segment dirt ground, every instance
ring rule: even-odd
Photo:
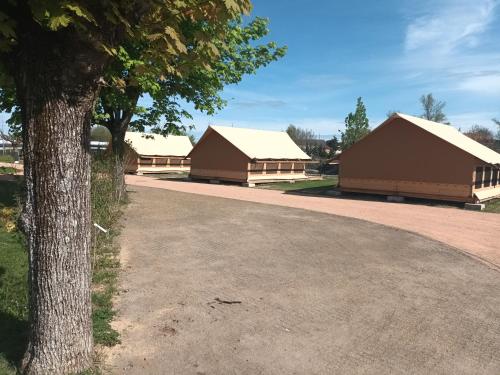
[[[358,199],[295,195],[271,190],[246,188],[228,185],[216,185],[205,183],[194,183],[169,180],[158,180],[151,177],[128,175],[125,180],[131,185],[151,187],[211,196],[290,207],[299,208],[365,220],[413,232],[446,243],[500,268],[500,248],[498,237],[500,230],[500,214],[473,212],[455,208],[434,207],[415,204],[404,204],[362,200]]]
[[[116,306],[118,311],[116,326],[120,331],[122,343],[108,352],[108,369],[115,374],[459,374],[500,374],[500,272],[441,243],[404,231],[364,221],[298,209],[252,203],[143,187],[131,187],[131,203],[127,209],[125,227],[121,238],[123,270]]]

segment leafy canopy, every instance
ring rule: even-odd
[[[268,34],[268,20],[258,17],[244,26],[241,16],[226,22],[223,28],[222,38],[214,26],[205,22],[185,23],[183,30],[183,38],[186,42],[187,52],[183,59],[176,59],[173,63],[174,71],[163,74],[155,74],[143,69],[144,64],[155,66],[156,61],[149,61],[144,44],[133,44],[121,48],[118,57],[110,67],[107,73],[109,77],[118,77],[119,85],[110,85],[101,91],[100,102],[95,115],[95,123],[111,127],[116,121],[129,121],[132,128],[141,131],[148,126],[155,132],[167,134],[185,130],[179,125],[183,117],[190,119],[191,115],[179,106],[180,99],[193,103],[195,109],[211,115],[226,104],[219,94],[225,85],[238,83],[245,74],[252,74],[259,68],[283,56],[286,51],[286,47],[279,47],[273,42],[255,46],[255,42]],[[210,38],[218,53],[210,58],[198,59],[198,40],[196,36],[200,33]],[[147,94],[152,100],[152,104],[148,107],[137,106],[138,98]]]
[[[186,73],[198,69],[213,70],[212,61],[221,61],[234,46],[224,43],[236,29],[228,26],[233,22],[238,22],[242,14],[247,14],[251,8],[250,0],[74,0],[70,1],[48,0],[5,0],[0,3],[0,109],[15,113],[10,122],[18,124],[17,101],[12,74],[12,63],[10,59],[20,41],[26,34],[26,24],[32,23],[41,26],[43,30],[56,34],[70,33],[90,45],[108,55],[110,61],[103,83],[106,88],[123,92],[133,89],[150,93],[154,97],[166,98],[161,91],[171,86],[164,83],[186,78]],[[254,53],[257,61],[260,51],[241,50],[241,54]],[[248,38],[248,33],[240,33],[239,38]],[[262,23],[256,23],[254,27],[262,27]],[[229,81],[235,77],[226,77]],[[159,101],[158,106],[165,105]],[[112,98],[111,102],[119,99]]]

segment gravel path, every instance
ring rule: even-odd
[[[404,231],[364,221],[311,211],[140,187],[129,187],[132,191],[121,238],[123,271],[116,305],[118,314],[115,326],[120,330],[122,343],[109,351],[108,368],[114,374],[382,374],[500,374],[500,276],[499,272],[441,243]]]
[[[500,214],[474,212],[453,208],[445,208],[411,204],[403,204],[328,197],[302,196],[283,193],[279,191],[250,188],[227,185],[217,185],[167,180],[157,180],[150,177],[127,175],[126,182],[131,185],[151,187],[204,195],[304,209],[343,216],[356,218],[414,232],[445,243],[457,248],[500,268],[500,244],[499,240],[500,226]]]

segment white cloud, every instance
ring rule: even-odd
[[[489,128],[494,131],[496,130],[496,126],[491,119],[500,117],[498,112],[466,112],[462,113],[448,116],[449,121],[454,127],[459,128],[463,131],[470,129],[474,125],[480,125]]]
[[[485,75],[475,76],[467,78],[459,83],[458,88],[462,90],[473,92],[477,94],[484,95],[500,95],[500,74],[491,74]]]
[[[407,26],[405,45],[407,51],[411,51],[422,49],[433,54],[445,55],[461,47],[475,47],[478,43],[478,37],[485,32],[494,19],[495,8],[499,5],[497,0],[457,0],[453,1],[435,2],[427,4],[430,13],[422,16],[418,17]],[[432,5],[441,3],[441,6],[437,8]]]
[[[500,0],[424,0],[407,13],[407,17],[411,20],[407,26],[406,31],[403,54],[396,64],[403,73],[401,77],[413,86],[418,87],[424,92],[456,92],[460,91],[482,96],[500,97],[500,55],[496,49],[490,47],[500,42],[499,36],[490,32],[497,19]]]

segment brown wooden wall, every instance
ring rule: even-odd
[[[367,137],[343,153],[341,157],[341,177],[350,177],[384,179],[457,184],[472,184],[473,173],[477,164],[476,158],[450,144],[411,124],[402,119],[396,119],[391,123],[378,130],[371,136]]]
[[[195,147],[191,153],[191,176],[194,178],[204,178],[223,179],[239,181],[246,181],[248,174],[247,170],[250,159],[223,137],[214,131],[210,131]]]
[[[472,196],[472,187],[475,168],[483,163],[471,155],[403,119],[396,119],[380,128],[347,150],[341,155],[340,178],[340,185],[344,190],[391,193],[397,193],[401,195],[433,197],[448,199]]]

